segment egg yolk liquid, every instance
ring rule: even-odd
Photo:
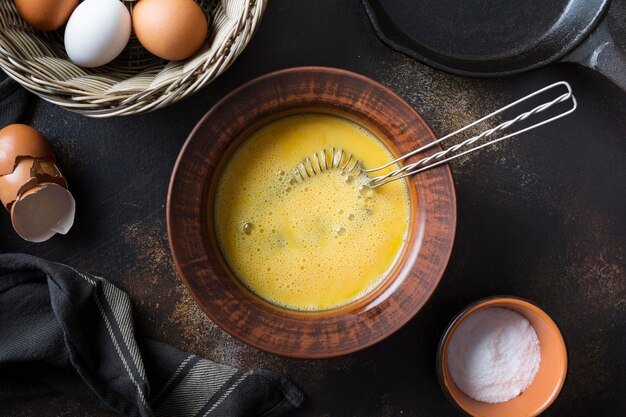
[[[382,143],[367,130],[343,118],[318,114],[308,114],[287,117],[266,125],[254,133],[241,144],[227,163],[217,186],[214,209],[214,218],[217,240],[226,261],[242,283],[259,296],[280,306],[298,310],[323,310],[341,306],[356,300],[376,287],[388,274],[399,257],[406,239],[409,222],[409,195],[406,181],[396,181],[376,189],[364,187],[359,179],[334,170],[315,175],[301,183],[294,183],[291,174],[298,163],[323,149],[341,148],[350,153],[367,168],[378,167],[393,160],[392,155]]]

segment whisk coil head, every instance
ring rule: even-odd
[[[295,182],[299,184],[314,176],[327,171],[335,170],[340,171],[342,175],[351,175],[355,177],[366,176],[361,163],[350,153],[346,152],[342,149],[333,148],[329,150],[325,149],[315,152],[309,157],[298,163],[292,173],[292,177]]]

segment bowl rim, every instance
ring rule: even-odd
[[[194,141],[198,141],[200,131],[214,115],[226,107],[233,99],[256,86],[277,78],[293,75],[322,74],[332,77],[346,77],[367,84],[389,98],[404,106],[411,116],[420,123],[420,129],[424,129],[431,140],[435,137],[430,127],[426,124],[417,111],[392,90],[365,76],[341,69],[327,67],[308,66],[283,69],[266,74],[245,83],[228,94],[216,103],[200,120],[190,133],[176,161],[168,189],[166,215],[170,249],[178,273],[191,295],[208,317],[222,329],[236,338],[254,347],[271,353],[298,358],[325,358],[343,355],[368,347],[387,337],[407,323],[426,303],[430,299],[442,277],[451,255],[456,231],[457,210],[454,183],[449,166],[445,165],[437,174],[449,189],[449,197],[446,202],[449,206],[450,215],[447,219],[451,232],[444,236],[446,248],[441,253],[441,262],[433,275],[435,278],[414,310],[402,316],[400,320],[393,323],[385,332],[357,345],[332,351],[317,352],[313,351],[294,351],[271,347],[255,339],[248,334],[244,334],[226,325],[215,312],[205,305],[206,301],[201,299],[195,292],[188,274],[182,265],[186,261],[177,248],[178,244],[175,237],[175,211],[178,203],[175,184]],[[211,182],[211,178],[204,178],[205,183]],[[237,138],[230,138],[230,143],[234,142]],[[235,301],[245,301],[241,298]]]
[[[568,362],[567,347],[564,338],[560,329],[554,320],[540,307],[535,303],[525,298],[512,295],[494,295],[481,298],[473,302],[461,309],[447,325],[440,339],[437,347],[436,364],[437,377],[441,390],[448,401],[459,411],[465,416],[470,417],[476,417],[462,407],[450,392],[450,390],[446,383],[446,378],[443,371],[443,355],[444,347],[453,332],[452,329],[457,327],[458,323],[470,315],[472,311],[479,311],[475,308],[487,303],[495,301],[501,301],[514,300],[533,307],[539,310],[553,324],[565,352],[565,363],[563,373],[563,378],[560,380],[559,385],[552,393],[550,397],[537,409],[527,417],[535,417],[539,415],[549,408],[559,395],[564,385],[568,370]]]

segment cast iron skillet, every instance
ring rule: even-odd
[[[626,54],[616,46],[608,30],[605,15],[611,0],[367,0],[362,0],[368,15],[378,35],[387,45],[424,63],[451,73],[474,76],[491,76],[513,74],[542,66],[557,61],[579,63],[601,72],[626,92]]]

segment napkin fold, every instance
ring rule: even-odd
[[[129,296],[105,279],[70,267],[25,254],[0,254],[0,403],[6,398],[61,392],[71,394],[98,406],[113,410],[123,416],[161,417],[262,416],[276,416],[299,406],[304,398],[300,390],[285,378],[266,371],[245,371],[200,358],[159,342],[135,338]]]

